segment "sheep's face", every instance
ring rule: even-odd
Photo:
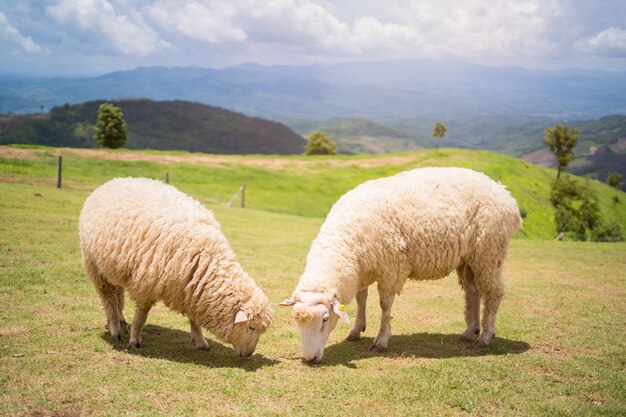
[[[242,356],[249,356],[254,352],[260,337],[266,330],[266,326],[254,319],[248,320],[247,316],[243,311],[239,311],[235,317],[234,328],[229,341],[232,344],[237,355]]]
[[[349,322],[343,307],[335,298],[327,300],[320,294],[316,293],[306,293],[299,295],[297,299],[291,297],[281,303],[282,306],[294,306],[292,315],[298,325],[301,333],[302,347],[304,359],[309,362],[319,362],[323,357],[325,345],[332,330],[335,328],[339,318],[342,318],[345,322]]]

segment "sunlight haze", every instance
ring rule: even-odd
[[[199,0],[195,1],[163,0],[90,0],[18,1],[0,0],[0,73],[26,75],[95,75],[142,66],[192,66],[220,68],[251,62],[267,65],[286,64],[331,63],[349,61],[409,58],[461,61],[493,66],[515,66],[539,69],[580,68],[626,70],[626,2],[617,0],[587,1],[557,0],[482,0],[420,1],[400,0],[381,2],[370,1],[276,0]]]

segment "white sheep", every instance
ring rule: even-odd
[[[137,306],[131,327],[129,348],[139,348],[141,343],[141,332],[150,309],[159,300],[171,309],[189,317],[192,339],[196,347],[207,349],[208,345],[202,334],[201,326],[206,328],[221,340],[233,345],[238,356],[247,356],[253,353],[260,336],[271,323],[273,315],[266,296],[242,269],[212,213],[196,200],[170,186],[154,180],[139,178],[119,178],[110,181],[96,189],[86,200],[80,215],[79,224],[80,241],[83,264],[101,299],[106,315],[110,334],[114,340],[121,340],[120,327],[125,324],[123,309],[125,288]]]
[[[456,269],[460,283],[465,292],[465,316],[467,328],[460,338],[467,341],[480,331],[480,298],[484,299],[482,333],[476,343],[480,346],[487,346],[495,334],[496,315],[503,294],[502,269],[510,238],[523,224],[515,201],[504,187],[480,173],[463,168],[424,168],[404,172],[391,177],[365,182],[341,197],[332,208],[308,254],[306,267],[292,296],[280,304],[293,307],[293,316],[301,331],[303,353],[307,361],[319,361],[323,357],[324,347],[339,318],[349,324],[343,305],[348,303],[356,296],[358,309],[355,323],[346,340],[357,340],[366,327],[365,312],[368,287],[376,281],[380,297],[382,316],[380,330],[370,350],[380,352],[386,351],[391,333],[390,314],[395,295],[400,293],[407,279],[432,280],[443,278]]]

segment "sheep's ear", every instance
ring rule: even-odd
[[[239,310],[236,315],[235,318],[234,323],[237,324],[243,322],[248,321],[248,318],[245,312],[241,310]]]
[[[338,301],[337,298],[334,298],[332,303],[333,309],[334,312],[342,319],[344,323],[349,324],[350,324],[350,321],[347,314],[345,310],[345,306]]]
[[[279,303],[279,306],[293,306],[296,302],[294,298],[292,297],[290,297]]]

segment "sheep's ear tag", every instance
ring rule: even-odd
[[[279,306],[293,306],[295,303],[295,301],[293,297],[290,297],[279,303]]]
[[[247,321],[248,319],[248,318],[245,312],[241,310],[239,310],[236,315],[234,323],[236,324]]]
[[[350,324],[350,321],[347,314],[345,310],[345,305],[341,304],[336,298],[334,299],[333,300],[333,311],[342,319],[344,323],[349,324]]]

